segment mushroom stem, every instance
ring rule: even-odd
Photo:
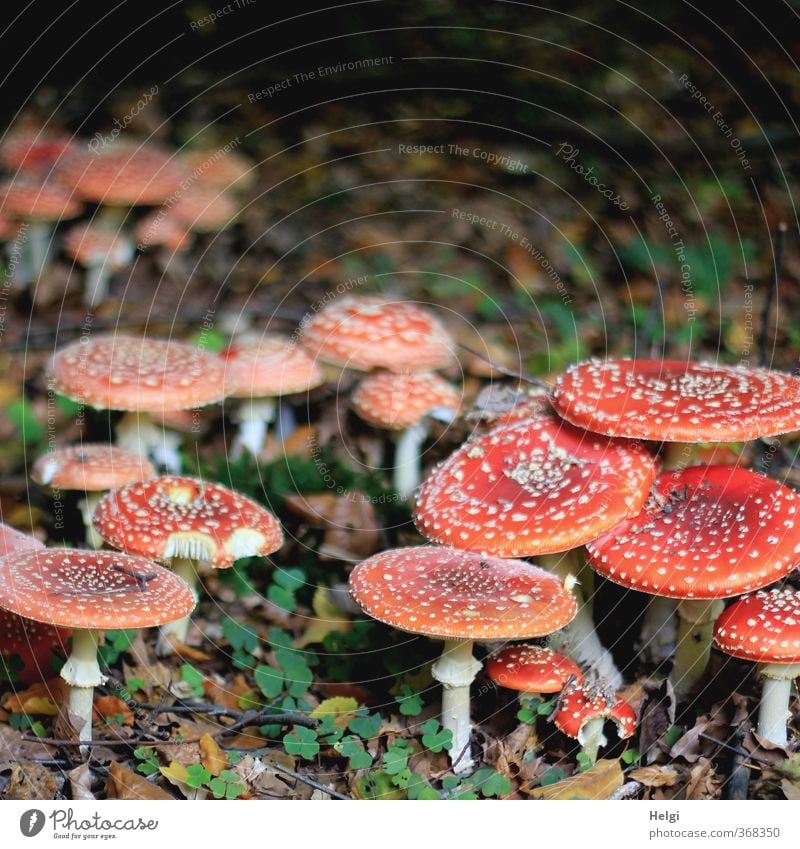
[[[677,644],[673,668],[670,675],[677,699],[688,695],[705,672],[711,652],[711,643],[714,623],[724,608],[724,603],[720,600],[684,599],[677,605],[678,624]]]
[[[69,686],[68,708],[70,716],[77,720],[75,727],[78,732],[80,741],[88,741],[92,739],[92,714],[94,689],[106,680],[100,669],[97,658],[98,633],[90,629],[77,629],[72,632],[71,653],[61,670],[61,676]]]
[[[759,674],[762,679],[762,690],[757,729],[758,735],[777,745],[786,747],[788,741],[787,732],[787,723],[791,716],[789,705],[793,680],[800,675],[800,664],[784,664],[766,663],[759,666]]]
[[[275,426],[275,436],[278,442],[282,443],[292,435],[297,428],[297,420],[291,405],[281,399],[278,403],[278,407],[277,418]]]
[[[579,732],[578,739],[584,753],[592,764],[596,763],[598,752],[600,747],[606,745],[607,739],[603,733],[605,717],[599,716],[590,719],[584,723]]]
[[[157,468],[165,470],[167,474],[181,475],[182,469],[182,464],[179,450],[182,439],[179,433],[168,428],[161,428],[158,441],[152,446],[150,451],[153,461]]]
[[[273,398],[251,398],[243,401],[238,410],[239,428],[232,447],[231,454],[232,458],[237,459],[246,451],[257,457],[265,446],[269,424],[275,419],[275,402]]]
[[[174,649],[171,643],[173,637],[181,643],[185,643],[191,618],[188,616],[181,619],[175,620],[166,624],[161,627],[156,647],[156,653],[160,656],[167,656],[174,653]],[[197,587],[197,561],[191,558],[175,557],[170,561],[171,570],[185,581],[197,601],[198,596]]]
[[[162,429],[157,426],[149,413],[129,411],[125,413],[116,426],[116,445],[135,454],[144,460],[149,459],[152,450],[158,446],[161,438]]]
[[[551,637],[550,647],[556,650],[562,650],[581,666],[591,668],[598,678],[615,690],[622,686],[622,676],[609,650],[603,646],[596,632],[590,609],[579,586],[575,583],[571,588],[578,604],[578,611],[572,622]],[[564,581],[573,580],[580,571],[583,564],[578,561],[578,548],[567,552],[539,556],[537,560],[541,566]]]
[[[639,638],[639,644],[643,653],[654,663],[660,663],[673,655],[676,645],[677,622],[676,617],[676,603],[674,599],[657,596],[651,596],[648,602],[642,622]]]
[[[79,502],[79,507],[82,517],[85,529],[85,539],[87,544],[95,549],[101,549],[104,543],[103,539],[95,529],[92,521],[96,507],[104,493],[100,491],[98,492],[87,492],[84,499]]]
[[[31,264],[30,273],[33,283],[37,282],[46,269],[51,250],[53,226],[41,221],[31,221],[29,225],[28,236],[30,263]]]
[[[83,302],[84,306],[90,309],[107,300],[109,291],[110,268],[104,257],[102,261],[89,264],[86,268],[84,285]]]
[[[474,764],[470,749],[471,728],[470,715],[470,685],[481,668],[481,664],[472,656],[472,640],[446,640],[442,654],[434,663],[431,670],[433,678],[443,685],[441,722],[444,728],[452,731],[452,747],[450,752],[454,774],[466,774],[472,772]]]
[[[428,433],[428,422],[424,419],[403,431],[396,444],[394,460],[393,485],[397,493],[405,499],[411,497],[419,485],[420,481],[420,454]]]

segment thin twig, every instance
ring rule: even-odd
[[[306,776],[296,772],[277,763],[270,761],[268,765],[279,772],[286,774],[307,785],[339,800],[352,800],[352,797],[328,787]]]
[[[269,709],[246,711],[238,720],[231,725],[223,728],[211,736],[215,737],[227,736],[247,726],[261,724],[274,724],[285,725],[292,724],[309,728],[316,728],[320,722],[313,717],[293,712],[270,713]]]
[[[124,747],[137,747],[141,745],[151,746],[174,745],[180,745],[193,741],[181,740],[164,740],[154,739],[152,735],[144,734],[128,740],[117,739],[113,740],[93,740],[85,741],[38,737],[34,735],[23,735],[21,739],[26,742],[34,742],[61,747],[105,747],[109,748]]]
[[[552,386],[546,382],[540,379],[508,369],[501,365],[496,363],[486,355],[467,345],[459,342],[458,346],[464,350],[492,366],[492,368],[504,375],[518,380],[527,383],[540,387],[548,391],[552,391]]]
[[[788,227],[785,222],[778,223],[774,262],[772,284],[766,293],[761,318],[759,345],[759,365],[763,367],[767,364],[767,349],[769,338],[769,320],[779,287],[782,274],[783,255]]]

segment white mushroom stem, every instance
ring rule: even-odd
[[[35,284],[46,270],[50,256],[54,229],[53,225],[40,221],[30,221],[28,235],[30,262],[30,274]]]
[[[442,407],[435,407],[428,411],[420,421],[403,431],[396,443],[394,460],[393,487],[398,494],[405,499],[411,498],[419,485],[421,473],[421,457],[422,449],[429,432],[429,417],[447,423],[453,420],[454,414],[452,410]]]
[[[605,722],[605,717],[600,716],[588,720],[581,727],[579,732],[578,739],[584,753],[592,765],[596,762],[599,748],[606,745],[607,741],[603,731]]]
[[[652,596],[648,602],[642,622],[639,638],[639,644],[643,653],[654,663],[660,663],[673,655],[676,645],[677,624],[676,611],[677,604],[674,599]]]
[[[174,638],[180,642],[185,643],[191,618],[188,616],[181,619],[170,622],[161,627],[156,647],[156,653],[160,656],[167,656],[175,653],[170,638]],[[191,558],[181,557],[173,557],[170,563],[171,569],[187,583],[195,599],[198,599],[197,583],[198,561]]]
[[[714,622],[724,609],[724,603],[720,600],[683,599],[677,606],[678,622],[678,633],[674,664],[670,677],[672,681],[676,697],[681,698],[689,694],[704,673],[710,656]]]
[[[450,753],[454,773],[461,775],[473,772],[474,764],[470,749],[471,733],[470,708],[470,686],[482,665],[472,657],[472,640],[446,640],[442,654],[432,666],[432,676],[443,686],[441,722],[444,728],[452,731],[452,746]]]
[[[265,446],[269,424],[274,420],[276,409],[275,399],[270,397],[247,399],[243,401],[238,411],[239,429],[232,446],[231,455],[233,459],[237,459],[246,451],[257,457]]]
[[[786,746],[788,742],[787,731],[787,723],[791,716],[789,705],[793,680],[800,675],[800,664],[785,664],[767,663],[759,665],[759,674],[762,679],[762,690],[757,729],[758,735],[780,746]]]
[[[282,443],[292,435],[297,428],[297,420],[291,405],[281,399],[278,404],[278,410],[275,428],[275,436],[278,442]]]
[[[578,605],[577,615],[569,624],[551,637],[550,647],[556,650],[561,650],[582,667],[591,669],[598,679],[615,691],[622,686],[622,676],[609,650],[603,646],[596,632],[590,609],[579,586],[575,581],[575,576],[580,570],[583,564],[577,562],[578,548],[569,552],[545,555],[537,557],[539,565],[561,578],[574,594]]]
[[[129,411],[125,413],[117,424],[115,444],[119,447],[135,454],[144,460],[149,460],[152,451],[158,446],[161,439],[163,429],[156,424],[149,413]]]
[[[157,468],[163,469],[169,474],[182,474],[182,464],[179,450],[182,439],[181,434],[176,431],[166,428],[161,428],[159,438],[156,444],[151,447],[150,452],[153,461]]]
[[[93,518],[97,505],[104,493],[101,490],[97,492],[87,492],[86,497],[79,502],[79,507],[82,516],[85,529],[85,537],[87,545],[95,549],[102,548],[104,541],[102,537],[95,529],[93,525]]]
[[[61,670],[61,676],[69,686],[68,708],[70,716],[75,720],[75,725],[80,741],[90,741],[92,737],[92,717],[94,688],[102,684],[106,679],[102,673],[97,658],[98,632],[87,629],[73,630],[71,654]]]
[[[84,285],[83,302],[85,307],[91,309],[108,299],[111,268],[104,258],[102,261],[92,263],[86,266]]]

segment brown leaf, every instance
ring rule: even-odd
[[[694,726],[685,733],[671,748],[669,753],[671,757],[680,757],[690,763],[696,763],[701,755],[711,750],[716,745],[711,741],[703,739],[700,735],[704,734],[719,739],[724,739],[728,729],[728,724],[721,710],[717,710],[716,705],[711,715],[705,714],[698,717]]]
[[[618,760],[601,759],[587,771],[577,774],[553,784],[531,790],[531,796],[538,799],[551,800],[569,800],[604,799],[624,784],[624,776]]]
[[[37,682],[23,691],[7,693],[2,702],[3,708],[11,712],[17,712],[40,715],[56,716],[58,712],[58,705],[63,703],[66,690],[66,683],[60,678],[54,678],[47,682]]]
[[[92,775],[88,763],[83,763],[67,773],[70,780],[71,794],[73,800],[95,800],[95,797],[91,790],[92,780]]]
[[[134,722],[134,715],[132,711],[122,699],[112,695],[95,696],[94,703],[94,711],[97,717],[101,719],[113,718],[121,716],[123,720],[121,723],[127,726],[132,726]]]
[[[648,787],[674,786],[678,778],[678,774],[676,770],[670,767],[663,767],[654,765],[640,768],[632,771],[629,776],[630,779],[637,781]]]
[[[18,762],[26,760],[42,759],[55,757],[56,748],[37,742],[22,740],[23,733],[4,725],[0,725],[0,772],[9,769]]]
[[[204,767],[210,771],[213,776],[218,776],[222,770],[227,767],[227,758],[219,746],[209,733],[204,733],[199,742],[200,761]]]
[[[112,761],[109,767],[109,772],[106,787],[107,799],[134,800],[174,800],[171,795],[150,781],[116,761]]]
[[[800,800],[800,787],[785,778],[781,782],[781,788],[787,800]]]
[[[673,688],[668,678],[656,686],[644,684],[645,695],[642,704],[639,725],[639,737],[640,749],[647,763],[651,763],[660,751],[659,742],[666,732],[675,723],[675,698]]]
[[[15,800],[54,799],[60,788],[60,785],[55,776],[49,769],[39,764],[23,761],[12,768],[10,782],[5,795],[6,799]]]
[[[714,798],[717,794],[720,782],[715,776],[713,766],[709,758],[701,758],[691,770],[690,779],[685,790],[684,798],[688,800],[696,800]]]

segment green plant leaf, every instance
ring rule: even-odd
[[[366,713],[355,717],[348,722],[348,729],[356,734],[363,739],[368,740],[374,738],[379,732],[383,724],[381,716],[377,714],[370,715]]]
[[[285,750],[288,754],[297,756],[307,760],[314,758],[320,752],[320,746],[318,741],[316,732],[311,729],[300,726],[296,726],[293,730],[284,736],[283,741]]]
[[[435,719],[431,719],[422,724],[420,728],[423,733],[422,740],[423,745],[431,751],[436,753],[445,750],[449,751],[452,747],[452,730],[441,728],[439,722]]]
[[[283,672],[272,667],[263,664],[256,667],[254,674],[254,681],[266,698],[271,699],[277,698],[283,691],[285,680]]]
[[[181,665],[181,680],[188,684],[194,695],[199,697],[204,695],[204,687],[203,689],[204,676],[202,672],[190,664],[185,663]]]

